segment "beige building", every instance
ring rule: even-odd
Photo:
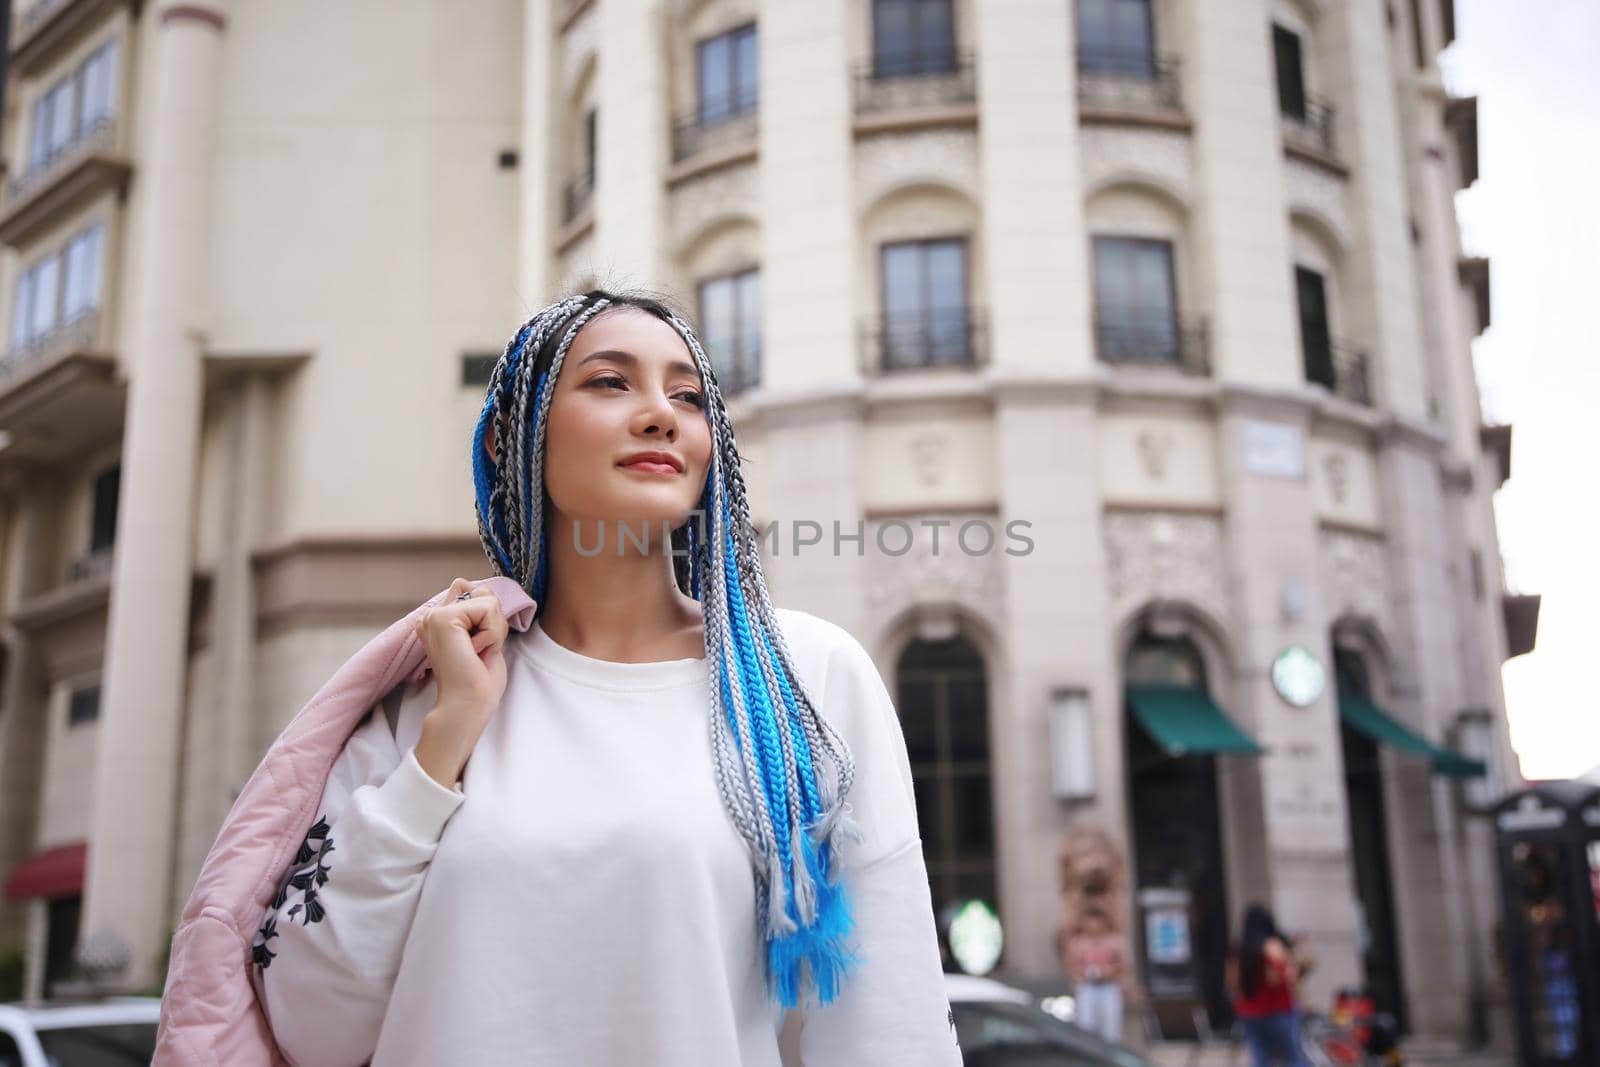
[[[129,952],[128,987],[157,981],[164,944],[233,795],[285,721],[359,644],[456,575],[487,575],[472,516],[468,445],[486,364],[530,311],[575,285],[659,285],[695,314],[731,395],[778,602],[834,618],[869,646],[896,696],[908,736],[935,899],[985,898],[1004,922],[1006,974],[1056,973],[1061,838],[1071,827],[1101,827],[1127,859],[1129,891],[1119,902],[1163,1036],[1184,1035],[1208,1004],[1219,1022],[1221,955],[1245,903],[1264,901],[1320,958],[1306,995],[1325,1010],[1336,987],[1366,983],[1419,1034],[1459,1042],[1502,1027],[1486,799],[1514,782],[1498,666],[1530,643],[1537,598],[1507,598],[1490,501],[1509,471],[1510,428],[1483,425],[1468,344],[1488,322],[1488,266],[1460,249],[1451,194],[1476,175],[1475,102],[1447,96],[1434,57],[1453,35],[1450,0],[807,0],[353,0],[347,1],[33,0],[15,5],[5,88],[1,293],[11,344],[0,370],[3,687],[0,691],[0,939],[25,950],[28,994],[57,987],[80,941]]]

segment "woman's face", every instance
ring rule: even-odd
[[[703,384],[686,344],[672,326],[646,311],[625,307],[600,313],[583,327],[567,351],[551,402],[546,431],[545,484],[556,512],[570,520],[605,521],[606,550],[616,552],[617,523],[627,522],[635,538],[643,539],[648,528],[652,548],[659,544],[663,520],[676,528],[700,501],[712,452],[712,435],[704,413]],[[659,452],[658,463],[630,464],[635,456]],[[594,548],[592,529],[584,529],[584,547]]]

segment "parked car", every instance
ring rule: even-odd
[[[0,1067],[147,1067],[154,1055],[160,1011],[159,997],[103,997],[91,999],[25,1001],[0,1004]]]
[[[1034,995],[992,979],[948,972],[944,978],[965,1067],[1152,1067],[1151,1063],[1130,1049],[1109,1042],[1059,1016],[1070,1014],[1057,998],[1050,1011]]]

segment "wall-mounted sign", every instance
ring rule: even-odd
[[[1251,420],[1242,423],[1242,446],[1244,467],[1250,474],[1298,480],[1304,479],[1306,471],[1306,449],[1304,435],[1300,427],[1291,424]]]
[[[950,922],[948,936],[950,951],[956,962],[966,974],[985,975],[993,969],[999,959],[1003,943],[1001,924],[996,914],[984,901],[974,899],[962,903]]]
[[[1274,660],[1271,671],[1272,682],[1279,696],[1294,707],[1308,707],[1322,695],[1325,684],[1325,669],[1313,652],[1301,645],[1293,645],[1284,649]]]

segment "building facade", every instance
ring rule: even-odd
[[[25,950],[24,989],[36,995],[68,978],[76,947],[128,958],[124,986],[158,982],[164,944],[235,793],[284,723],[358,645],[456,576],[487,575],[474,524],[467,446],[488,363],[532,309],[591,284],[664,288],[695,317],[729,395],[776,600],[840,622],[872,650],[902,713],[936,906],[981,897],[1002,917],[1007,974],[1058,973],[1063,835],[1093,826],[1127,859],[1129,888],[1116,919],[1134,933],[1153,1034],[1180,1036],[1224,1016],[1221,960],[1245,903],[1264,901],[1318,959],[1306,996],[1325,1009],[1335,988],[1365,984],[1416,1033],[1467,1042],[1502,1010],[1487,802],[1516,783],[1498,666],[1530,645],[1538,600],[1506,593],[1491,500],[1509,471],[1510,427],[1483,425],[1469,344],[1488,321],[1488,263],[1462,253],[1451,195],[1476,175],[1475,102],[1447,95],[1435,58],[1453,34],[1450,0],[814,0],[473,0],[472,4],[31,0],[13,17],[4,121],[3,294],[12,345],[0,371],[4,680],[0,695],[0,937]]]

